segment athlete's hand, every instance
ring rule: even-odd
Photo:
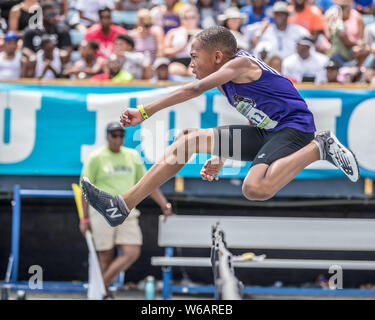
[[[219,180],[218,176],[224,164],[224,161],[219,157],[215,156],[207,160],[205,164],[202,168],[200,174],[203,180],[213,181],[215,178],[215,180]]]
[[[144,121],[144,119],[141,113],[138,109],[134,108],[128,108],[121,114],[120,118],[120,122],[121,124],[124,128],[137,125]]]

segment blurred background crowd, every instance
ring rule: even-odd
[[[270,0],[79,0],[0,0],[0,80],[11,80],[26,78],[51,79],[59,78],[76,79],[109,80],[116,82],[142,79],[155,82],[168,80],[177,82],[192,81],[189,52],[192,39],[200,30],[220,24],[231,30],[238,42],[238,47],[261,59],[295,83],[305,82],[322,83],[332,82],[349,83],[375,83],[375,5],[372,0],[291,0],[289,2]]]

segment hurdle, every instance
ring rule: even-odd
[[[11,243],[11,249],[7,271],[10,276],[7,277],[9,281],[0,282],[0,288],[7,288],[13,291],[18,290],[38,292],[49,292],[72,293],[87,293],[88,286],[87,282],[65,282],[43,281],[43,288],[39,289],[37,288],[31,289],[28,282],[18,281],[20,242],[21,220],[21,204],[22,198],[59,198],[74,199],[74,192],[71,190],[39,190],[21,189],[20,185],[15,185],[13,189],[12,212]],[[116,290],[122,288],[124,281],[124,273],[122,273],[117,277],[117,282],[111,285],[110,290]]]
[[[228,251],[225,239],[224,231],[220,227],[220,223],[218,222],[212,226],[212,236],[211,259],[215,289],[215,300],[242,300],[244,287],[242,282],[237,279],[234,272],[233,259],[233,255]]]

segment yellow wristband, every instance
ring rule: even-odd
[[[143,106],[144,105],[138,105],[137,108],[140,112],[145,120],[149,118],[149,117],[146,112]]]

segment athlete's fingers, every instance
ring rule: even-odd
[[[204,169],[203,167],[200,173],[201,176],[203,180],[206,180],[206,173]]]

